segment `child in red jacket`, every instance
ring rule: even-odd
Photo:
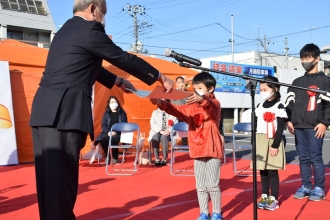
[[[198,220],[208,219],[215,220],[223,220],[221,209],[221,194],[219,185],[220,175],[220,165],[224,152],[224,144],[219,131],[219,126],[221,115],[220,103],[215,97],[213,93],[216,85],[216,81],[214,77],[207,72],[201,72],[193,78],[192,83],[195,93],[188,98],[185,105],[175,105],[159,99],[151,99],[152,104],[157,104],[160,109],[176,117],[180,120],[186,122],[189,126],[188,138],[189,142],[189,151],[190,157],[194,158],[194,168],[196,183],[197,193],[200,209],[200,215]],[[209,212],[208,204],[209,194],[212,202],[212,209],[213,213],[211,218]]]

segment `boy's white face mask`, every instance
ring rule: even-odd
[[[202,91],[195,91],[199,94],[197,95],[203,96],[204,94],[204,92]]]

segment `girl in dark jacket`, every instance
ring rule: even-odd
[[[104,153],[107,154],[108,150],[110,131],[112,126],[117,123],[122,122],[127,122],[127,116],[125,111],[121,108],[117,98],[114,96],[110,96],[107,103],[106,110],[103,116],[102,121],[102,126],[101,124],[102,129],[100,134],[96,139],[94,145],[101,143]],[[111,145],[118,145],[118,144],[120,140],[120,132],[112,131],[112,136]],[[113,159],[112,163],[117,163],[118,159],[118,148],[112,148],[112,155]]]

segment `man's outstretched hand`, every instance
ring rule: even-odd
[[[173,88],[174,84],[173,80],[170,79],[164,75],[160,73],[160,75],[158,81],[162,84],[165,89],[165,92],[171,92],[171,91]]]

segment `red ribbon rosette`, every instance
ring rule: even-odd
[[[194,123],[196,126],[197,127],[201,127],[203,125],[204,119],[204,115],[200,113],[195,115],[194,114],[193,120],[194,118]]]
[[[314,111],[316,108],[316,93],[311,91],[307,91],[307,92],[309,96],[309,103],[308,101],[307,111]],[[320,89],[315,85],[311,85],[313,86],[309,86],[308,88],[315,89]]]
[[[199,114],[194,115],[193,119],[194,121],[195,127],[196,125],[196,130],[198,131],[193,141],[196,142],[200,143],[200,139],[203,139],[202,133],[204,121],[205,118],[203,114],[199,113]]]
[[[275,127],[274,123],[275,119],[275,113],[270,112],[266,112],[263,114],[263,118],[266,123],[266,134],[268,139],[271,138],[273,138],[275,135]]]
[[[170,119],[169,121],[168,119],[168,126],[170,126],[170,127],[174,125],[174,121]]]

